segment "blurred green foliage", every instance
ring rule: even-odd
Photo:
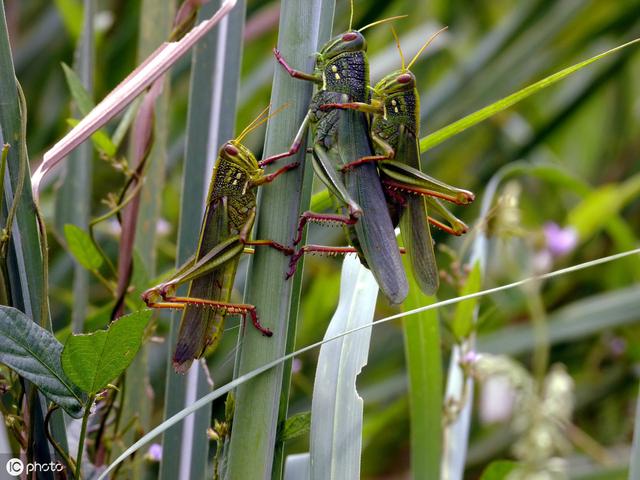
[[[473,191],[481,201],[486,183],[499,168],[517,161],[546,168],[536,174],[525,169],[517,176],[516,215],[509,230],[496,228],[509,210],[504,204],[482,225],[494,233],[486,287],[529,276],[543,245],[543,225],[547,222],[573,226],[579,231],[578,245],[571,253],[552,259],[551,269],[578,263],[637,246],[640,233],[640,204],[638,192],[640,139],[640,55],[635,47],[590,66],[572,77],[430,151],[422,163],[430,175]],[[640,35],[640,0],[614,2],[533,0],[456,1],[360,0],[356,2],[355,27],[390,15],[410,14],[395,24],[407,57],[436,26],[449,25],[449,30],[414,67],[421,91],[422,136],[554,72]],[[618,455],[629,445],[640,358],[640,310],[623,324],[609,325],[607,312],[628,309],[632,300],[614,291],[637,284],[640,277],[640,258],[631,258],[551,280],[541,287],[545,306],[550,315],[568,305],[593,298],[603,309],[601,318],[591,320],[586,331],[551,345],[551,362],[563,362],[576,382],[577,402],[574,423],[604,449],[607,467],[626,461]],[[5,0],[17,72],[29,105],[28,148],[34,160],[69,129],[70,98],[61,63],[70,64],[82,22],[78,1]],[[408,405],[402,334],[399,322],[374,329],[369,364],[358,381],[365,403],[363,472],[376,479],[408,470]],[[270,50],[276,43],[277,2],[248,1],[237,127],[245,126],[268,102],[274,61]],[[135,65],[139,2],[135,0],[102,0],[98,4],[95,100],[102,99]],[[190,61],[184,60],[172,69],[169,158],[159,239],[158,272],[171,270],[174,260]],[[339,263],[334,258],[312,257],[307,262],[297,346],[319,340],[337,302]],[[530,322],[525,293],[514,290],[480,301],[481,335],[489,334],[508,347],[514,327]],[[51,307],[55,330],[67,329],[70,320],[72,260],[59,243],[50,242]],[[504,426],[473,424],[468,474],[473,479],[493,460],[508,458],[511,439]],[[388,26],[366,32],[374,80],[400,63]],[[297,360],[291,395],[291,414],[309,409],[316,353],[308,353]],[[123,177],[108,164],[97,159],[94,166],[92,212],[94,218],[108,209],[100,200],[118,189]],[[161,421],[166,344],[152,344],[150,363],[152,385],[155,391],[154,425]],[[435,231],[435,241],[452,249],[438,252],[440,268],[452,275],[451,263],[467,252],[474,233],[457,240]],[[210,363],[217,385],[226,382],[232,370],[229,354],[235,343],[232,320],[222,346]],[[111,296],[97,280],[92,279],[90,315],[100,319]],[[117,250],[117,229],[109,222],[98,229],[98,240],[109,256]],[[344,243],[339,230],[311,230],[313,243]],[[448,328],[454,317],[454,309],[442,311],[445,357],[455,336]],[[334,32],[345,30],[349,2],[339,1]],[[56,189],[52,182],[41,197],[45,214],[50,219]],[[477,224],[478,205],[454,212],[471,225]],[[526,366],[531,360],[532,336],[516,354]],[[572,458],[581,467],[592,453],[581,446]],[[439,297],[455,296],[459,283],[443,284]],[[290,452],[303,451],[308,445],[299,439],[291,442]],[[381,316],[395,311],[382,300],[377,309]],[[261,150],[261,135],[253,135],[251,149]],[[223,402],[214,404],[214,415],[223,418]],[[237,300],[245,280],[239,271]],[[157,334],[164,336],[166,325],[161,322]]]

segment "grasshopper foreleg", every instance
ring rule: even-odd
[[[309,74],[292,68],[288,64],[278,49],[274,48],[273,50],[275,58],[285,70],[291,77],[313,82],[316,83],[322,83],[322,79],[320,75]]]
[[[262,168],[282,158],[285,158],[296,154],[299,150],[301,146],[309,123],[310,117],[309,113],[307,113],[288,151],[268,157],[258,162],[259,166]],[[293,167],[289,167],[288,169],[295,168]],[[291,165],[299,165],[296,163]]]

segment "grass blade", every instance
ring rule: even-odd
[[[13,148],[8,151],[7,167],[2,198],[6,208],[0,209],[0,220],[3,227],[6,220],[4,214],[15,202],[16,208],[12,228],[7,258],[0,259],[6,266],[7,278],[3,288],[9,283],[11,305],[25,313],[30,319],[46,329],[51,329],[46,292],[46,277],[38,226],[34,213],[36,208],[31,194],[28,171],[28,157],[26,145],[26,103],[19,92],[19,87],[16,81],[4,10],[4,2],[0,2],[0,96],[2,103],[0,110],[0,144],[11,143]],[[33,458],[39,462],[48,463],[51,459],[50,449],[39,419],[44,419],[46,404],[45,398],[35,393],[33,385],[27,384],[30,399],[29,414],[33,420],[30,431],[34,443]],[[53,417],[52,428],[54,434],[63,445],[67,442],[61,415],[57,414]]]
[[[168,127],[169,81],[165,78],[162,92],[154,103],[152,116],[152,145],[148,156],[143,160],[138,152],[145,149],[147,139],[135,135],[135,129],[139,119],[134,120],[131,130],[128,158],[133,162],[145,161],[145,178],[143,188],[124,211],[122,221],[121,251],[117,263],[127,271],[133,261],[134,276],[139,269],[145,270],[151,278],[155,277],[156,253],[156,229],[160,215],[161,200],[160,196],[164,185]],[[133,362],[126,371],[121,425],[127,425],[134,421],[137,428],[128,430],[123,436],[124,445],[131,443],[140,431],[149,431],[154,399],[149,395],[150,385],[148,366],[149,361],[148,356],[149,346],[143,342]],[[138,61],[142,61],[148,55],[160,44],[169,37],[173,18],[173,2],[169,0],[145,0],[141,3],[140,30],[138,41]],[[142,478],[146,466],[143,457],[136,457],[129,474],[136,478]],[[124,239],[135,232],[133,245]],[[122,276],[119,280],[119,289],[128,284]],[[137,111],[138,115],[145,104],[144,100]],[[127,249],[126,257],[123,252],[123,248]],[[116,449],[116,454],[122,449]]]
[[[404,343],[409,385],[411,464],[412,478],[440,478],[440,461],[442,449],[442,382],[443,378],[441,354],[441,342],[438,311],[434,309],[403,319]],[[428,297],[423,294],[410,276],[410,285],[409,294],[402,307],[406,309],[412,309],[436,302],[435,297]]]
[[[562,70],[545,78],[471,114],[428,135],[420,140],[420,148],[423,153],[433,148],[446,140],[471,127],[512,106],[526,98],[574,73],[596,61],[608,55],[627,47],[638,43],[640,39],[636,39],[609,50],[584,61]]]
[[[236,406],[229,455],[228,474],[230,478],[266,478],[271,476],[274,454],[282,384],[290,380],[283,378],[283,369],[279,368],[237,389]],[[251,327],[243,333],[242,347],[236,374],[241,375],[282,356],[289,341],[289,323],[297,320],[292,314],[293,282],[285,281],[284,275],[288,267],[288,259],[272,249],[258,249],[252,258],[246,288],[245,301],[257,306],[262,323],[274,331],[274,336],[267,340]],[[299,68],[309,72],[313,69],[314,55],[321,43],[328,40],[333,16],[334,2],[327,0],[287,0],[282,2],[278,46],[287,59]],[[267,186],[260,191],[259,212],[255,228],[255,237],[289,243],[293,237],[300,210],[308,205],[309,198],[301,198],[303,167],[279,177],[277,186]],[[264,156],[287,151],[308,108],[312,89],[309,83],[290,78],[282,69],[276,69],[272,88],[271,105],[277,108],[287,103],[291,106],[268,122]],[[298,154],[286,160],[304,162],[305,144]],[[251,455],[247,455],[247,445],[252,445]],[[306,175],[304,180],[309,181],[311,176]]]
[[[311,479],[338,478],[360,478],[362,438],[363,401],[356,389],[357,377],[367,362],[371,333],[371,329],[364,329],[353,335],[322,345],[319,354],[313,392],[310,441],[311,463]],[[332,338],[336,334],[372,323],[378,293],[378,286],[371,272],[363,267],[357,257],[349,255],[343,262],[339,303],[325,334],[325,339]]]
[[[630,459],[629,480],[640,480],[640,392],[639,392],[636,406],[635,419],[634,434],[631,454]]]

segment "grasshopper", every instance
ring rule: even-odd
[[[295,143],[300,144],[307,127],[311,128],[314,140],[312,149],[314,170],[331,192],[347,208],[347,214],[324,214],[307,211],[302,214],[294,244],[299,243],[306,222],[345,225],[360,258],[370,269],[381,289],[392,303],[401,303],[408,293],[408,284],[397,245],[393,225],[386,203],[384,191],[375,164],[364,164],[359,168],[340,173],[341,168],[356,159],[373,155],[367,115],[361,112],[349,110],[322,111],[320,106],[331,103],[368,102],[370,97],[368,62],[366,56],[366,42],[361,32],[367,28],[399,17],[393,17],[366,26],[358,30],[350,30],[329,40],[317,55],[314,70],[311,74],[296,70],[289,66],[278,50],[274,49],[276,59],[291,77],[313,82],[317,87],[306,116],[297,134]],[[295,266],[294,255],[291,274]]]
[[[186,373],[193,360],[211,352],[218,346],[223,330],[226,314],[239,314],[244,318],[249,315],[255,328],[266,336],[271,336],[272,332],[260,324],[255,305],[230,303],[230,296],[240,256],[250,246],[267,245],[291,256],[294,250],[271,240],[249,240],[256,215],[256,188],[272,181],[281,174],[299,165],[291,162],[270,174],[265,174],[263,167],[294,153],[295,149],[257,161],[253,153],[241,143],[244,137],[271,117],[262,118],[266,110],[236,138],[225,143],[220,149],[210,184],[196,255],[178,270],[172,278],[144,292],[143,299],[149,307],[182,309],[183,313],[173,360],[174,369],[180,373]],[[187,297],[175,296],[176,286],[191,281]]]
[[[474,200],[473,193],[450,186],[421,172],[418,134],[420,129],[419,102],[415,75],[409,70],[422,52],[443,29],[427,40],[407,66],[397,36],[392,28],[402,63],[401,68],[390,73],[380,80],[373,89],[371,102],[354,102],[325,104],[321,106],[322,110],[344,109],[365,112],[372,115],[370,134],[374,148],[374,154],[362,157],[342,167],[343,172],[358,169],[371,162],[377,163],[383,184],[386,188],[387,202],[395,224],[399,224],[412,268],[414,279],[425,294],[432,295],[438,290],[439,276],[429,227],[430,223],[452,234],[460,235],[466,232],[468,227],[447,210],[438,199],[442,199],[458,204],[468,204]],[[445,220],[446,224],[428,215],[429,210],[435,211]]]

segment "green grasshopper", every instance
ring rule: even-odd
[[[410,69],[421,53],[443,29],[428,39],[407,66],[396,34],[392,29],[400,53],[402,64],[401,69],[393,71],[380,80],[373,89],[373,96],[370,102],[353,102],[324,104],[321,109],[327,111],[335,109],[355,110],[372,114],[370,134],[374,147],[374,155],[364,156],[342,167],[343,172],[358,169],[371,162],[377,163],[383,184],[386,188],[387,202],[395,224],[399,224],[412,268],[414,278],[424,293],[431,295],[438,290],[439,276],[429,227],[430,223],[452,234],[460,235],[466,232],[468,227],[447,210],[438,198],[460,204],[467,204],[474,200],[473,193],[447,185],[421,172],[418,136],[420,128],[419,101],[415,77]],[[433,210],[445,219],[446,224],[428,215],[428,210]]]
[[[270,174],[265,174],[263,167],[279,159],[292,155],[295,149],[257,161],[253,153],[241,143],[245,136],[269,118],[262,118],[264,111],[236,139],[228,141],[220,149],[210,184],[196,255],[178,270],[172,278],[144,292],[143,299],[148,306],[154,308],[174,308],[183,310],[176,348],[173,358],[174,369],[180,373],[186,373],[193,360],[211,352],[217,347],[223,331],[224,321],[227,314],[249,315],[255,328],[266,336],[271,336],[272,332],[260,324],[255,305],[230,303],[231,292],[240,256],[248,246],[267,245],[291,256],[293,250],[271,240],[249,240],[256,215],[256,187],[272,181],[281,174],[299,165],[291,163]],[[191,282],[187,297],[175,296],[176,286],[186,282]]]
[[[326,43],[317,55],[314,72],[309,74],[291,68],[278,51],[274,49],[275,58],[292,77],[313,82],[317,85],[317,90],[313,97],[307,114],[296,137],[296,143],[300,144],[308,126],[312,129],[314,141],[312,149],[314,170],[331,192],[347,208],[347,214],[322,214],[308,211],[302,214],[294,244],[299,243],[306,223],[342,224],[353,229],[356,237],[353,242],[362,261],[369,267],[382,290],[392,303],[400,303],[408,294],[408,284],[397,246],[393,224],[387,208],[384,191],[375,165],[370,163],[341,174],[340,168],[359,158],[372,156],[372,148],[368,134],[369,128],[366,114],[355,111],[322,111],[321,105],[332,103],[369,102],[369,73],[366,55],[366,42],[361,32],[367,28],[400,17],[394,17],[368,25],[357,31],[351,30],[336,36]],[[289,274],[292,274],[295,264],[294,260]]]

